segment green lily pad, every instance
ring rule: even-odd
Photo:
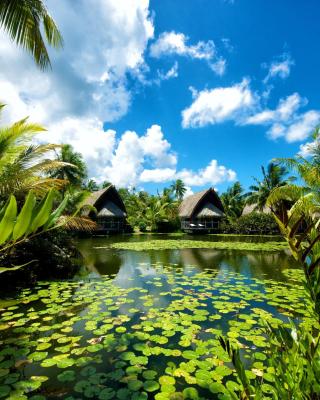
[[[157,381],[149,380],[148,380],[143,383],[143,385],[144,389],[148,392],[153,392],[159,389],[160,386],[158,382]]]

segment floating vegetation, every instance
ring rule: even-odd
[[[13,400],[22,399],[40,400],[61,398],[69,400],[82,399],[126,399],[139,400],[154,399],[158,400],[179,399],[230,399],[227,389],[236,393],[239,388],[236,376],[228,357],[219,344],[219,335],[227,335],[232,342],[241,348],[242,357],[246,361],[247,373],[249,380],[262,379],[265,398],[271,397],[272,375],[267,363],[268,353],[268,343],[264,334],[263,322],[267,321],[273,326],[287,323],[288,317],[309,324],[308,312],[305,308],[304,289],[300,283],[302,275],[298,270],[291,270],[285,283],[271,280],[249,279],[237,273],[207,270],[200,272],[194,267],[161,266],[156,264],[144,271],[144,265],[139,265],[140,285],[123,288],[111,277],[103,277],[97,280],[78,282],[72,281],[41,283],[34,289],[23,290],[16,305],[8,304],[1,309],[0,328],[0,398]]]
[[[138,251],[153,250],[178,249],[210,249],[231,250],[254,251],[279,251],[287,249],[288,247],[286,242],[271,242],[273,241],[256,243],[242,242],[220,242],[212,241],[190,240],[148,240],[150,241],[134,242],[119,242],[110,244],[109,247],[118,249]]]

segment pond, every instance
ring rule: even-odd
[[[22,290],[18,297],[2,304],[0,326],[0,398],[41,400],[46,399],[154,399],[158,400],[177,399],[229,399],[226,388],[237,391],[236,377],[228,358],[219,344],[219,335],[225,335],[240,348],[248,370],[249,379],[264,376],[264,392],[267,398],[272,389],[272,383],[266,363],[268,344],[263,327],[263,321],[269,321],[273,327],[288,322],[288,317],[298,321],[306,316],[303,288],[301,284],[302,274],[286,251],[274,252],[220,250],[195,248],[137,251],[108,248],[114,242],[150,240],[148,234],[118,237],[83,239],[78,241],[78,247],[84,258],[83,266],[73,280],[38,283],[36,287]],[[180,240],[181,236],[151,236],[155,240]],[[216,240],[221,238],[207,236],[205,240]],[[197,236],[194,240],[204,240]]]

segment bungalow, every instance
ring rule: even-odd
[[[179,208],[179,216],[181,220],[181,229],[186,232],[191,233],[211,233],[219,231],[220,223],[225,216],[223,206],[219,197],[213,188],[209,188],[209,189],[196,193],[184,199]]]
[[[128,227],[126,219],[127,215],[125,206],[119,194],[113,185],[110,185],[104,189],[94,192],[87,198],[83,204],[84,208],[83,214],[90,217],[93,220],[97,222],[98,227],[96,232],[105,234],[112,233],[124,233]]]

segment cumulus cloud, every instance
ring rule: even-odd
[[[314,129],[320,122],[320,111],[311,110],[297,117],[293,123],[287,128],[284,134],[288,142],[302,141],[307,138],[311,134]]]
[[[126,0],[92,0],[89,7],[86,0],[66,0],[57,7],[55,0],[48,0],[48,7],[56,20],[64,37],[65,47],[60,52],[50,51],[54,70],[43,73],[36,68],[30,56],[13,45],[5,33],[0,32],[0,50],[1,64],[0,79],[2,83],[0,90],[0,99],[10,105],[4,83],[12,85],[17,96],[23,99],[29,106],[28,110],[33,118],[47,124],[67,116],[96,117],[104,121],[114,121],[126,114],[131,103],[131,93],[128,85],[127,74],[137,74],[144,65],[144,53],[149,39],[153,37],[153,23],[149,13],[149,0],[132,0],[129,5]],[[84,27],[91,27],[84,34]]]
[[[236,174],[234,170],[228,169],[224,166],[219,166],[217,160],[211,160],[208,166],[195,172],[188,169],[184,169],[179,172],[177,172],[176,176],[178,179],[182,179],[185,184],[189,186],[194,186],[215,185],[227,181],[234,181],[236,178]]]
[[[190,188],[192,187],[186,186],[185,185],[186,191],[183,197],[184,198],[185,198],[194,194],[193,190]]]
[[[51,130],[40,135],[40,141],[55,141],[55,143],[70,143],[74,149],[82,154],[89,167],[89,177],[94,178],[98,183],[109,181],[120,187],[128,187],[151,182],[155,183],[168,182],[179,178],[184,180],[186,185],[193,186],[214,185],[226,181],[234,180],[237,175],[234,171],[218,164],[217,160],[212,160],[208,166],[198,171],[193,171],[188,169],[178,170],[177,165],[178,159],[176,153],[172,150],[171,145],[165,138],[160,125],[153,125],[141,135],[134,131],[126,131],[119,138],[115,131],[110,129],[104,132],[102,124],[98,119],[82,119],[66,118],[58,123],[52,125]]]
[[[159,58],[164,56],[175,55],[188,57],[194,59],[204,60],[207,61],[212,70],[218,75],[223,75],[226,68],[226,61],[221,57],[215,61],[214,61],[217,56],[217,52],[215,44],[212,40],[206,41],[200,41],[194,45],[188,44],[189,37],[182,33],[172,32],[162,32],[159,37],[150,47],[150,55],[155,58]]]
[[[184,128],[195,127],[202,127],[207,125],[220,123],[224,121],[233,119],[235,120],[243,116],[241,115],[254,106],[255,102],[255,97],[249,86],[249,81],[245,79],[240,83],[229,87],[221,87],[208,90],[206,89],[197,93],[194,93],[195,98],[192,104],[182,112],[182,125]]]
[[[316,110],[311,110],[304,113],[298,113],[299,109],[307,104],[307,100],[303,98],[297,93],[293,93],[293,94],[284,99],[280,99],[277,108],[274,110],[266,109],[251,116],[246,119],[245,124],[262,125],[271,125],[267,133],[271,139],[277,139],[283,137],[289,142],[301,141],[307,138],[315,127],[320,123],[320,112]]]
[[[140,182],[158,182],[156,183],[163,182],[167,182],[172,180],[175,178],[176,170],[171,168],[156,168],[154,169],[147,169],[143,170],[140,176]]]
[[[159,58],[165,55],[169,55],[176,54],[182,56],[188,56],[192,58],[210,60],[214,57],[215,53],[215,46],[214,42],[210,40],[206,42],[200,41],[194,45],[188,45],[187,42],[189,39],[185,34],[173,32],[162,32],[156,42],[151,45],[150,50],[150,54],[152,57]]]
[[[287,78],[290,74],[291,68],[294,64],[294,62],[289,54],[285,53],[279,57],[277,61],[275,61],[268,65],[264,64],[265,67],[268,67],[268,73],[264,80],[264,83],[266,83],[271,79],[278,76],[282,79],[283,79]]]
[[[267,109],[248,117],[246,121],[247,124],[252,124],[256,125],[268,123],[273,122],[286,121],[291,118],[294,113],[302,106],[306,104],[307,100],[302,98],[298,93],[293,93],[293,94],[284,99],[280,99],[279,103],[276,109],[274,110]]]

